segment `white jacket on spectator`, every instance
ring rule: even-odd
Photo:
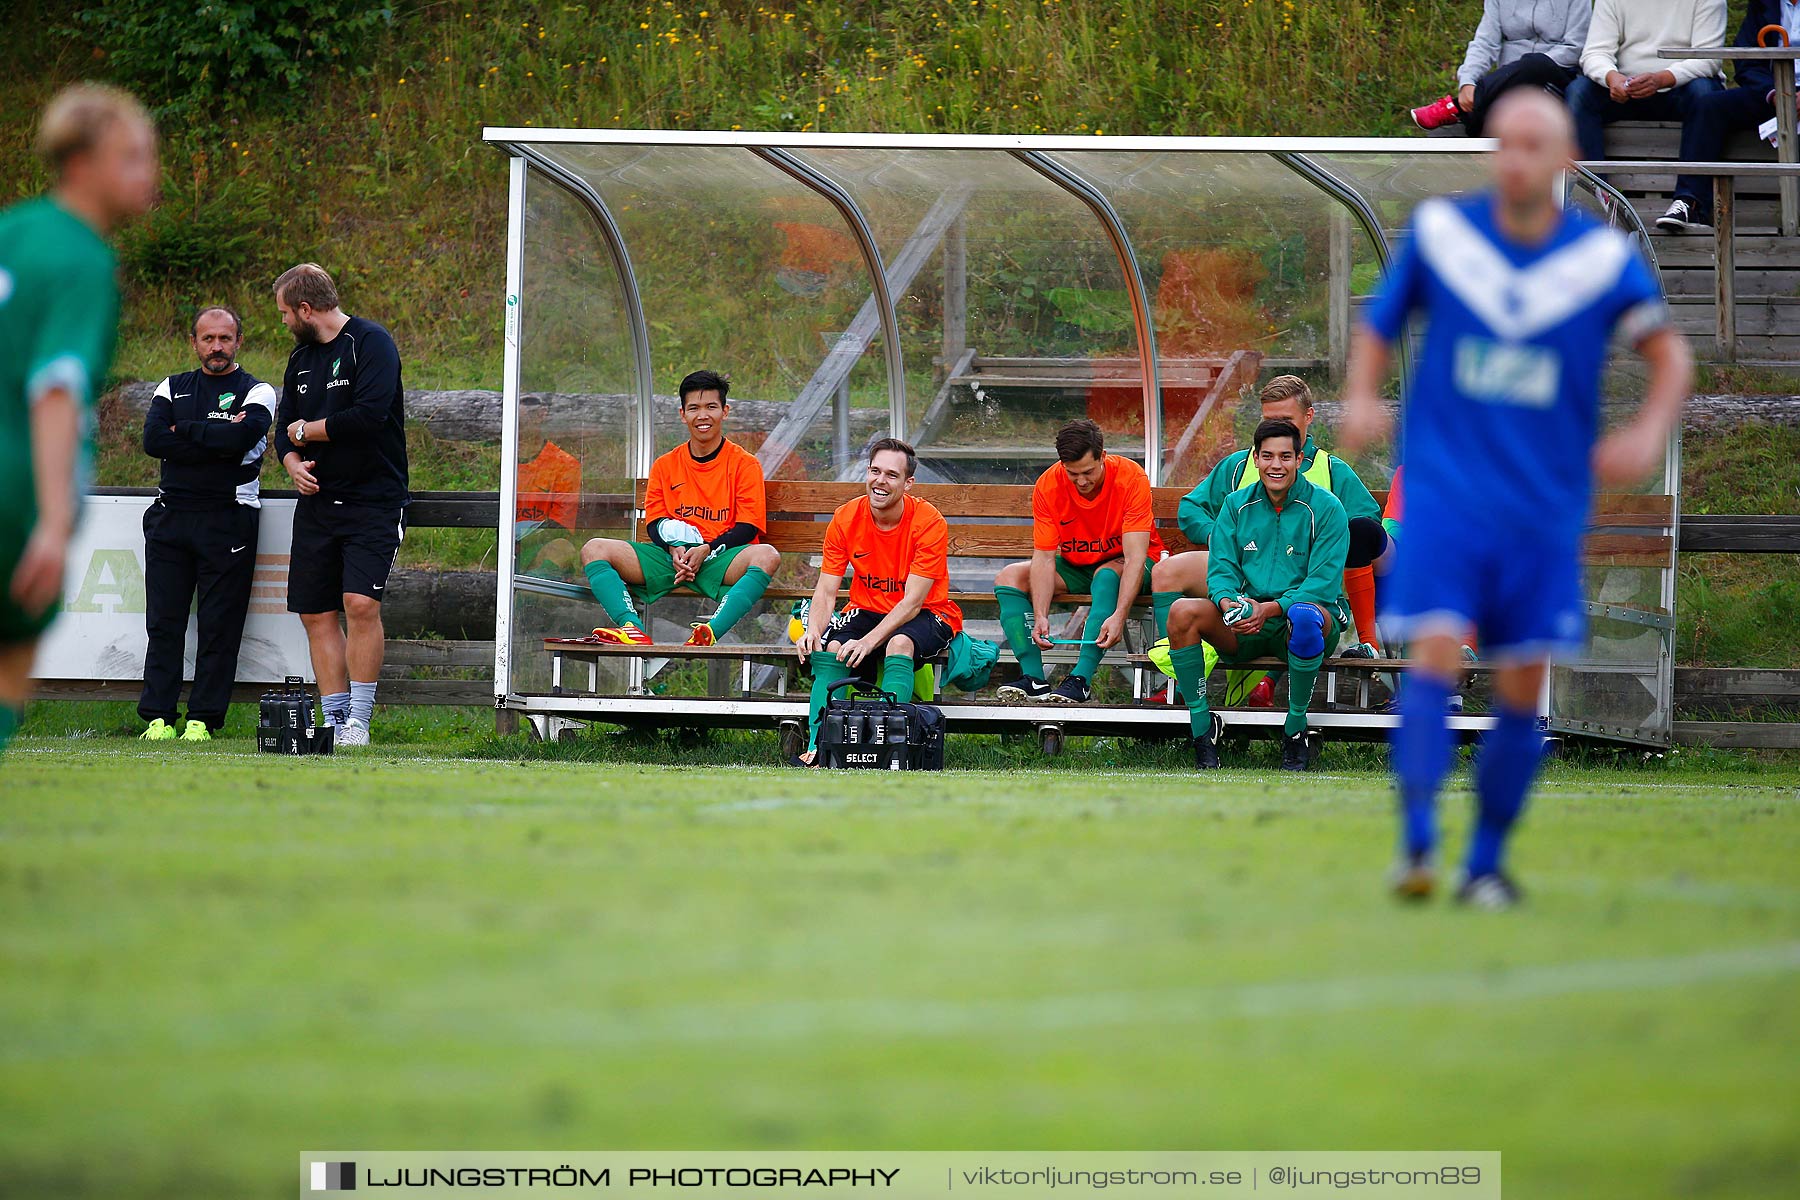
[[[1542,53],[1567,69],[1578,65],[1586,39],[1593,7],[1592,0],[1485,0],[1482,17],[1457,74],[1458,85],[1474,84],[1494,68],[1507,65],[1531,53]]]
[[[1705,77],[1724,77],[1721,62],[1703,59],[1663,60],[1656,54],[1662,46],[1719,47],[1726,44],[1727,0],[1596,0],[1580,67],[1585,76],[1604,87],[1609,73],[1615,70],[1629,77],[1666,70],[1671,72],[1677,86]]]

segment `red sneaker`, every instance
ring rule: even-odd
[[[709,647],[714,645],[716,640],[713,632],[709,624],[702,622],[693,624],[690,636],[684,644],[685,647]]]
[[[615,628],[595,628],[589,638],[582,639],[604,644],[649,646],[654,644],[653,640],[644,630],[630,624]]]
[[[1413,121],[1420,129],[1428,131],[1461,122],[1461,112],[1453,95],[1448,95],[1428,105],[1412,109],[1410,114]]]
[[[1274,683],[1273,679],[1265,676],[1254,688],[1247,698],[1247,706],[1254,708],[1273,708],[1273,699]]]

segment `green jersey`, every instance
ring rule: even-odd
[[[1206,478],[1182,499],[1178,508],[1178,524],[1185,536],[1196,546],[1210,545],[1213,527],[1226,497],[1258,480],[1249,449],[1236,451],[1216,465]],[[1340,502],[1348,519],[1366,517],[1379,521],[1382,514],[1372,495],[1347,462],[1319,450],[1309,435],[1303,446],[1301,472],[1313,484],[1323,486],[1329,479],[1329,490]]]
[[[1258,601],[1277,600],[1285,613],[1296,602],[1313,602],[1330,611],[1340,600],[1349,545],[1348,517],[1335,495],[1299,475],[1278,508],[1260,481],[1231,493],[1224,502],[1215,521],[1209,551],[1207,579],[1209,594],[1216,598],[1246,596]]]
[[[64,386],[76,397],[82,430],[73,483],[78,496],[86,491],[93,474],[96,401],[110,367],[115,345],[120,302],[114,252],[92,228],[45,196],[0,210],[0,646],[33,640],[47,627],[60,606],[28,616],[4,592],[38,517],[30,425],[31,404],[53,387]]]

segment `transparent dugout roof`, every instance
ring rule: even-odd
[[[1271,373],[1290,370],[1325,384],[1341,373],[1354,307],[1373,285],[1394,234],[1423,195],[1479,185],[1487,142],[1377,139],[1103,139],[670,133],[653,131],[489,129],[486,139],[527,160],[534,199],[545,186],[583,198],[608,246],[635,345],[636,473],[683,437],[671,398],[682,374],[704,365],[733,378],[734,434],[762,457],[770,478],[850,478],[869,439],[895,433],[920,447],[923,479],[942,482],[1029,482],[1048,462],[1051,433],[1071,416],[1091,416],[1109,433],[1109,449],[1143,461],[1157,483],[1192,483],[1238,438],[1243,396]],[[542,253],[528,247],[526,277]]]

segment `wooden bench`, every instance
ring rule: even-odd
[[[949,523],[949,556],[1008,562],[1032,557],[1031,485],[916,484],[911,494],[936,506]],[[770,600],[808,599],[813,592],[826,523],[839,506],[864,494],[863,484],[774,480],[765,484],[768,525],[764,538],[783,552],[782,580],[791,578],[805,555],[799,583],[773,583],[764,594]],[[1668,529],[1672,523],[1672,499],[1658,495],[1606,494],[1597,498],[1595,515],[1585,549],[1587,563],[1595,565],[1661,567],[1671,565],[1675,539],[1670,533],[1626,532],[1632,530]],[[1161,539],[1171,555],[1196,549],[1176,524],[1179,505],[1191,488],[1152,488],[1153,510]],[[977,590],[952,590],[951,598],[961,604],[994,603],[991,585]],[[641,513],[647,492],[647,480],[636,482],[636,506]],[[649,540],[641,516],[632,527],[633,540]],[[1378,506],[1386,503],[1387,491],[1372,491]],[[1139,596],[1140,604],[1149,605],[1148,595]]]
[[[937,506],[949,522],[949,553],[953,559],[976,559],[986,566],[1028,559],[1032,554],[1031,488],[1024,485],[919,485],[912,494]],[[836,507],[865,493],[860,483],[772,481],[767,484],[768,540],[783,551],[783,567],[764,597],[778,603],[812,597],[825,528]],[[1584,552],[1588,564],[1665,569],[1674,563],[1673,508],[1670,496],[1610,494],[1599,497]],[[750,693],[752,664],[780,666],[776,696],[787,697],[796,660],[792,645],[726,643],[704,648],[665,645],[635,647],[605,645],[550,637],[542,643],[552,657],[552,685],[558,694],[570,690],[564,668],[570,660],[588,665],[588,692],[597,690],[600,661],[656,658],[740,663],[740,689]],[[1347,676],[1360,705],[1367,707],[1373,673],[1409,670],[1407,660],[1330,658],[1324,668],[1327,703],[1337,701],[1341,676]],[[1187,488],[1153,488],[1153,506],[1160,536],[1172,554],[1194,549],[1176,525],[1177,508]],[[1141,696],[1144,677],[1155,669],[1142,650],[1151,638],[1140,635],[1104,661],[1133,672],[1133,696]],[[1635,609],[1619,605],[1589,605],[1595,614],[1670,625],[1673,616],[1661,609]],[[995,604],[991,583],[979,588],[956,587],[950,596],[966,608]],[[1068,705],[1018,705],[1020,720],[1041,721],[1068,710]],[[1072,648],[1059,647],[1045,653],[1046,664],[1068,664],[1077,657]],[[1062,605],[1082,605],[1089,597],[1079,594],[1058,599]],[[647,485],[639,480],[636,496],[640,512]],[[1151,598],[1141,594],[1137,604],[1147,617]],[[633,538],[645,537],[641,517],[632,528]],[[1002,648],[1002,663],[1014,662],[1009,650]],[[1378,504],[1386,501],[1386,490],[1374,493]],[[1271,658],[1263,666],[1282,665]]]

